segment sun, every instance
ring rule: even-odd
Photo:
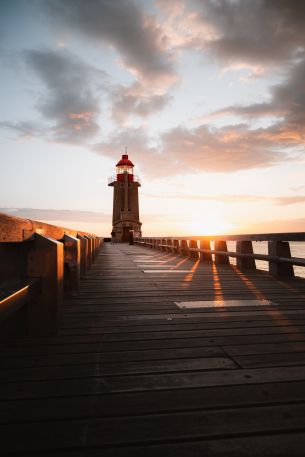
[[[199,235],[197,236],[211,235],[226,234],[232,231],[233,227],[233,224],[227,221],[219,215],[209,213],[205,217],[195,218],[188,221],[183,225],[183,231],[190,235]]]

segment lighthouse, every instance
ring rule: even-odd
[[[141,236],[141,226],[142,224],[139,219],[139,208],[138,189],[141,185],[139,177],[133,174],[134,165],[128,157],[126,150],[121,159],[116,165],[116,174],[108,179],[108,186],[114,187],[113,200],[113,211],[112,226],[113,240],[116,242],[127,242],[130,238],[130,232],[132,232],[134,237]]]

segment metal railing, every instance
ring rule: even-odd
[[[109,185],[117,181],[117,175],[113,175],[109,177],[108,178],[108,185]],[[141,185],[141,178],[137,175],[133,175],[133,181],[130,182],[132,182],[139,183],[137,184]]]

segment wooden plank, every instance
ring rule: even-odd
[[[239,436],[256,433],[280,433],[300,431],[304,432],[305,404],[295,405],[267,406],[192,412],[165,414],[159,415],[98,419],[87,421],[51,422],[30,424],[24,423],[21,429],[18,425],[1,426],[2,438],[2,450],[13,452],[40,452],[61,449],[68,450],[77,447],[106,447],[146,444],[192,440],[196,439],[219,438],[239,435]],[[18,440],[11,440],[10,436],[16,436],[18,431]],[[35,440],[28,439],[35,435]]]
[[[145,414],[168,413],[172,411],[180,412],[185,411],[214,409],[219,408],[296,403],[305,401],[305,380],[286,383],[273,383],[265,384],[222,386],[191,389],[184,389],[144,392],[120,393],[63,397],[47,397],[35,399],[5,401],[1,401],[0,418],[0,423],[29,422],[40,420],[58,420],[77,419],[95,417],[115,417]]]
[[[233,438],[234,437],[211,439],[205,440],[204,438],[193,441],[180,441],[175,443],[163,444],[155,444],[149,445],[141,444],[134,446],[110,448],[102,450],[103,457],[128,457],[131,455],[134,457],[157,457],[162,456],[173,457],[206,456],[259,457],[265,456],[276,457],[285,457],[289,456],[300,457],[304,457],[305,437],[305,433],[301,431],[292,433],[269,433],[265,435],[258,435]],[[100,457],[101,453],[101,449],[82,450],[81,457]],[[74,457],[80,457],[79,451],[69,451],[69,456]],[[66,457],[67,453],[58,452],[55,456],[62,457]]]
[[[296,279],[282,281],[260,272],[241,273],[233,266],[217,265],[218,283],[213,272],[215,265],[200,262],[191,279],[162,273],[148,279],[141,270],[140,256],[153,255],[153,259],[164,259],[169,265],[190,270],[195,262],[169,253],[125,245],[107,245],[82,283],[79,296],[69,299],[61,309],[60,335],[12,339],[2,347],[0,360],[2,371],[0,420],[4,437],[3,452],[32,455],[87,456],[170,455],[174,456],[205,455],[269,455],[298,455],[291,436],[302,441],[305,410],[305,281]],[[236,298],[256,298],[260,295],[278,300],[279,306],[200,310],[185,311],[176,308],[173,302],[184,298],[201,300],[222,296]],[[241,453],[246,449],[253,453]]]
[[[37,398],[49,396],[56,397],[66,397],[78,395],[91,395],[98,394],[143,392],[169,390],[236,385],[250,385],[264,383],[303,381],[305,380],[305,366],[299,366],[295,367],[277,367],[250,369],[218,370],[212,371],[181,373],[174,373],[126,376],[103,377],[99,376],[76,378],[69,378],[18,382],[10,383],[4,383],[1,385],[0,396],[0,400],[16,399]]]

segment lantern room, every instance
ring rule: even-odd
[[[121,159],[116,165],[117,181],[124,181],[124,177],[127,173],[128,177],[127,178],[128,182],[133,182],[133,170],[134,164],[128,159],[128,155],[127,154],[123,154]]]

